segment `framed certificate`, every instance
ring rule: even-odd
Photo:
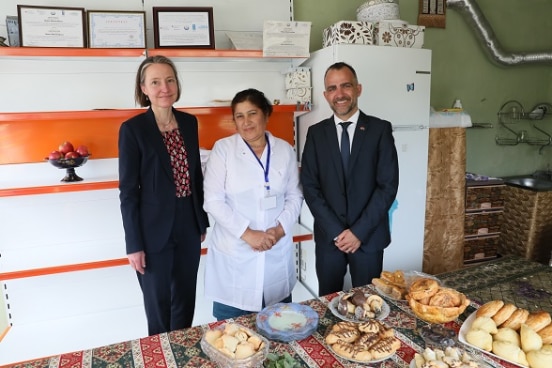
[[[19,28],[19,24],[18,17],[16,16],[6,16],[6,20],[7,32],[9,44],[10,47],[16,47],[20,46]]]
[[[84,8],[49,7],[39,6],[18,5],[19,32],[20,38],[20,46],[27,47],[86,47],[85,30],[85,12]]]
[[[214,49],[215,45],[214,38],[213,7],[153,7],[154,35],[155,48],[199,48]]]
[[[88,38],[88,48],[146,48],[145,14],[145,11],[115,11],[87,10]]]

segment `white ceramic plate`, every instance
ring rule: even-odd
[[[329,304],[330,311],[337,317],[343,320],[353,322],[362,322],[371,318],[361,319],[357,319],[356,317],[348,315],[346,316],[341,314],[338,310],[338,303],[342,296],[334,297]],[[381,320],[387,317],[390,312],[390,308],[388,304],[384,301],[382,307],[381,312],[376,315],[376,319]],[[366,294],[364,295],[368,296],[371,294]]]
[[[508,362],[517,366],[526,368],[526,367],[510,360],[504,358],[496,355],[491,352],[486,351],[475,346],[466,341],[466,335],[470,329],[471,326],[476,317],[476,312],[473,312],[464,322],[459,330],[459,334],[458,338],[460,342],[466,345],[484,353],[502,360]]]

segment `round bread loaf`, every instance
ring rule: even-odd
[[[493,339],[495,341],[502,341],[510,343],[515,345],[516,346],[520,347],[521,345],[520,335],[515,330],[508,328],[499,328],[496,334],[494,334]]]
[[[552,322],[551,315],[545,311],[542,310],[530,313],[525,322],[525,324],[537,332]]]
[[[514,329],[515,330],[519,330],[521,326],[521,324],[525,323],[526,320],[529,314],[529,312],[525,309],[521,308],[517,308],[511,315],[508,319],[501,324],[501,327],[505,327]]]
[[[529,365],[527,361],[525,352],[521,348],[509,343],[502,341],[494,341],[492,344],[492,352],[500,357],[504,358],[513,362],[517,364],[520,364],[525,366]]]
[[[514,304],[508,303],[507,303],[502,306],[492,317],[498,327],[503,327],[501,326],[517,309],[517,308]]]
[[[410,297],[416,300],[420,300],[426,298],[431,297],[436,294],[439,289],[439,285],[437,281],[433,279],[425,278],[419,278],[412,283],[409,289],[409,293]]]
[[[538,331],[538,333],[541,337],[542,338],[543,344],[552,344],[552,323],[551,323]]]
[[[480,329],[484,331],[488,332],[492,334],[496,334],[497,332],[497,327],[494,321],[491,317],[476,317],[471,325],[471,329]]]
[[[552,367],[552,350],[542,349],[537,351],[531,351],[527,353],[527,359],[531,367],[532,368],[548,368]]]
[[[526,352],[534,350],[540,350],[542,347],[542,339],[539,334],[525,324],[522,324],[520,328],[520,332],[521,346],[522,350]]]
[[[460,293],[453,289],[449,288],[442,287],[432,296],[431,296],[428,304],[432,306],[436,306],[448,308],[449,307],[455,307],[461,305],[462,299]]]
[[[479,308],[476,313],[476,317],[492,317],[504,306],[504,302],[501,300],[494,300],[487,303],[486,303]]]
[[[491,334],[485,331],[478,329],[472,329],[467,332],[466,337],[466,341],[480,349],[487,351],[491,351],[493,347],[493,338]]]

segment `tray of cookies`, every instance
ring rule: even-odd
[[[356,362],[366,364],[378,362],[391,358],[400,347],[401,343],[395,336],[393,329],[388,327],[382,322],[378,320],[373,319],[363,322],[340,321],[329,328],[325,336],[325,342],[333,353],[340,357]]]
[[[493,300],[483,305],[466,319],[459,330],[459,341],[485,353],[521,367],[540,368],[552,368],[552,317],[548,312],[541,310],[529,311],[523,308],[518,308],[514,304],[498,300]]]
[[[337,317],[343,320],[355,322],[364,321],[375,318],[380,320],[386,318],[390,312],[390,306],[378,295],[363,292],[359,290],[352,292],[348,292],[342,295],[335,297],[330,301],[329,306],[330,311]]]

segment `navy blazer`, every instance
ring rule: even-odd
[[[382,250],[390,244],[389,216],[388,212],[396,196],[399,180],[398,159],[390,122],[360,112],[354,135],[346,180],[344,176],[335,123],[333,116],[309,127],[302,156],[301,181],[306,202],[314,218],[314,235],[317,246],[333,246],[333,239],[348,227],[362,243],[362,247],[366,247],[370,250]]]
[[[120,204],[124,229],[127,254],[140,251],[159,252],[166,243],[171,233],[175,216],[176,188],[169,154],[157,125],[153,112],[150,108],[145,112],[131,118],[122,124],[119,131],[119,176]],[[195,226],[200,234],[204,234],[208,225],[207,215],[203,209],[203,182],[198,139],[198,122],[195,116],[173,109],[174,114],[187,151],[193,204],[196,222],[184,226]]]

